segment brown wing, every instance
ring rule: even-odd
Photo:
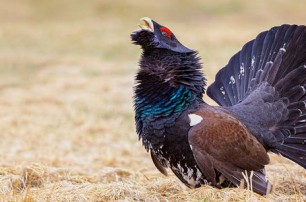
[[[258,186],[266,187],[267,185],[264,175],[260,172],[269,161],[269,158],[263,146],[257,141],[255,137],[250,134],[245,126],[237,119],[225,111],[218,107],[202,106],[197,112],[193,113],[203,118],[203,120],[189,130],[189,141],[196,161],[198,165],[203,173],[213,185],[217,186],[215,168],[231,181],[238,186],[243,176],[241,172],[245,171],[255,171],[256,178],[259,184]],[[265,183],[261,183],[262,179]]]

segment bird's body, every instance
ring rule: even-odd
[[[164,64],[175,67],[180,59],[179,54],[177,58],[173,57],[174,54],[163,50],[158,52],[152,51],[143,54],[146,56],[140,61],[141,66],[150,68],[151,70],[143,68],[136,77],[139,83],[135,90],[135,106],[137,126],[137,130],[141,138],[146,149],[151,151],[152,158],[155,164],[160,171],[166,174],[165,167],[170,167],[181,180],[185,181],[188,186],[198,187],[205,182],[201,173],[197,167],[188,143],[188,138],[187,134],[190,129],[188,114],[196,110],[203,102],[201,97],[203,92],[202,88],[197,95],[183,85],[174,86],[170,86],[166,83],[160,82],[155,82],[164,78],[155,78],[149,73],[152,71],[157,71],[159,76],[168,73],[159,65]],[[186,61],[192,61],[179,70],[183,73],[185,67],[189,69],[189,65],[196,64],[196,69],[201,67],[197,59],[193,53],[185,55]],[[198,77],[202,78],[202,73],[195,70]],[[171,59],[164,57],[167,53]],[[199,86],[203,85],[202,81]]]
[[[167,174],[166,168],[170,168],[181,181],[190,187],[198,187],[205,183],[216,187],[239,186],[245,175],[251,177],[254,191],[263,194],[267,193],[271,188],[270,183],[266,180],[264,168],[269,162],[267,151],[279,153],[306,168],[306,96],[305,92],[306,80],[306,26],[293,26],[285,25],[263,33],[254,40],[250,42],[237,54],[230,60],[229,64],[218,73],[215,82],[208,89],[208,95],[222,106],[210,106],[203,101],[202,96],[205,90],[205,79],[201,71],[201,66],[197,53],[183,46],[175,37],[171,31],[148,18],[144,18],[143,30],[135,32],[131,35],[134,43],[142,46],[143,54],[140,63],[140,68],[136,77],[137,84],[135,88],[135,115],[137,131],[145,147],[151,154],[152,160],[161,173]]]

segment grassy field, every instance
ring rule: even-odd
[[[273,26],[286,23],[293,24],[306,24],[306,2],[296,0],[246,1],[241,0],[203,1],[173,1],[157,0],[144,2],[139,0],[123,1],[99,0],[85,1],[78,0],[52,1],[24,0],[0,0],[0,187],[0,201],[169,201],[306,201],[306,170],[276,155],[271,155],[271,165],[267,166],[267,176],[274,184],[274,194],[263,197],[243,189],[229,189],[217,190],[208,186],[193,190],[187,188],[174,176],[164,177],[157,171],[135,133],[132,97],[133,81],[140,52],[139,48],[130,44],[129,34],[137,28],[138,19],[144,16],[148,16],[164,25],[168,26],[187,47],[198,50],[203,60],[205,73],[210,84],[213,80],[214,75],[244,43],[252,39],[260,32]]]

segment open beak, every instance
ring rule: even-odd
[[[154,29],[153,22],[150,18],[146,17],[144,17],[140,19],[140,23],[138,25],[141,29],[146,30],[153,32],[154,32]]]

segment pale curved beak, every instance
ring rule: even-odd
[[[140,19],[140,23],[138,25],[141,29],[146,30],[153,32],[154,32],[154,27],[153,22],[150,18],[146,17],[144,17]]]

